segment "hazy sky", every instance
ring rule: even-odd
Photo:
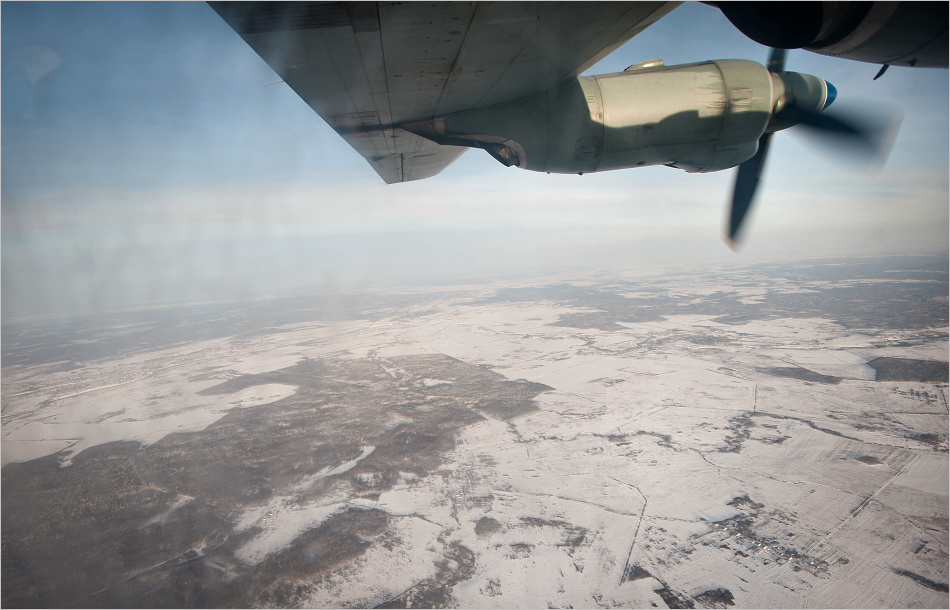
[[[879,67],[797,51],[790,54],[787,68],[826,78],[839,89],[836,109],[858,104],[879,112],[904,114],[902,126],[887,165],[880,172],[863,172],[792,129],[774,137],[764,182],[741,252],[734,255],[720,240],[735,170],[697,175],[662,167],[571,176],[545,175],[502,166],[481,150],[471,150],[436,178],[387,186],[358,155],[297,97],[265,63],[204,3],[2,3],[2,317],[180,299],[265,295],[291,286],[342,287],[453,278],[466,275],[526,273],[602,265],[625,268],[675,264],[948,249],[948,71],[894,68],[872,83]],[[588,72],[612,73],[644,59],[663,58],[667,65],[720,58],[745,58],[764,62],[769,51],[743,37],[712,7],[687,3]]]

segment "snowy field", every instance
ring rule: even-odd
[[[251,603],[324,607],[441,603],[462,607],[947,607],[948,531],[947,383],[877,380],[869,362],[878,357],[947,361],[947,326],[926,329],[843,325],[832,315],[723,321],[722,311],[657,312],[659,319],[616,321],[609,330],[558,325],[564,316],[604,314],[605,308],[557,299],[498,299],[505,284],[492,284],[428,301],[418,314],[395,310],[373,319],[288,324],[249,336],[218,338],[70,367],[25,364],[3,368],[3,467],[53,455],[61,469],[70,469],[78,453],[110,441],[137,441],[145,448],[172,433],[198,433],[236,409],[255,409],[263,416],[299,392],[299,385],[267,377],[305,362],[331,360],[371,364],[393,381],[410,378],[400,359],[441,354],[508,379],[549,387],[535,398],[531,411],[510,418],[479,410],[479,421],[460,428],[435,469],[384,479],[372,466],[376,446],[352,440],[358,451],[309,471],[264,496],[223,507],[234,546],[225,570],[234,579],[268,566],[305,534],[350,510],[383,511],[385,530],[361,536],[363,551],[319,573],[298,576],[296,594],[281,598],[241,598]],[[668,283],[670,298],[697,303],[731,290],[721,278],[698,276]],[[801,287],[748,274],[732,295],[747,306],[769,300],[768,288],[794,294]],[[413,392],[462,392],[462,381],[448,377],[419,377]],[[379,418],[378,430],[410,429],[415,417],[402,411]],[[189,504],[192,496],[166,483],[166,514]],[[207,393],[224,381],[257,375],[260,381],[231,393]],[[193,549],[199,557],[212,555],[207,542]],[[542,294],[552,280],[526,285]],[[628,286],[620,296],[633,299],[643,295]],[[425,403],[414,412],[432,416]]]

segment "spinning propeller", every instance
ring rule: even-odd
[[[871,125],[855,116],[834,116],[824,112],[836,98],[837,92],[833,85],[813,76],[785,71],[786,49],[773,49],[767,67],[773,78],[773,85],[778,90],[773,102],[773,112],[764,134],[760,137],[756,155],[739,165],[732,197],[727,242],[734,248],[744,220],[750,208],[757,190],[773,133],[797,125],[811,128],[812,133],[826,136],[828,143],[835,145],[850,156],[865,160],[883,157],[889,147],[890,138],[884,137],[892,132],[897,122],[892,122],[883,128]]]

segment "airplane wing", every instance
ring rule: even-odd
[[[404,2],[210,2],[211,7],[264,59],[286,83],[364,157],[387,184],[435,176],[463,153],[466,147],[440,145],[398,127],[404,124],[521,98],[549,88],[579,74],[674,9],[680,2]]]

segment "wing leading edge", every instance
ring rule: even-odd
[[[675,8],[678,2],[491,2],[383,3],[361,2],[210,2],[211,7],[261,56],[276,73],[364,158],[387,183],[417,180],[438,174],[465,151],[464,147],[440,145],[402,129],[399,125],[516,99],[550,88],[564,79],[574,77]]]

